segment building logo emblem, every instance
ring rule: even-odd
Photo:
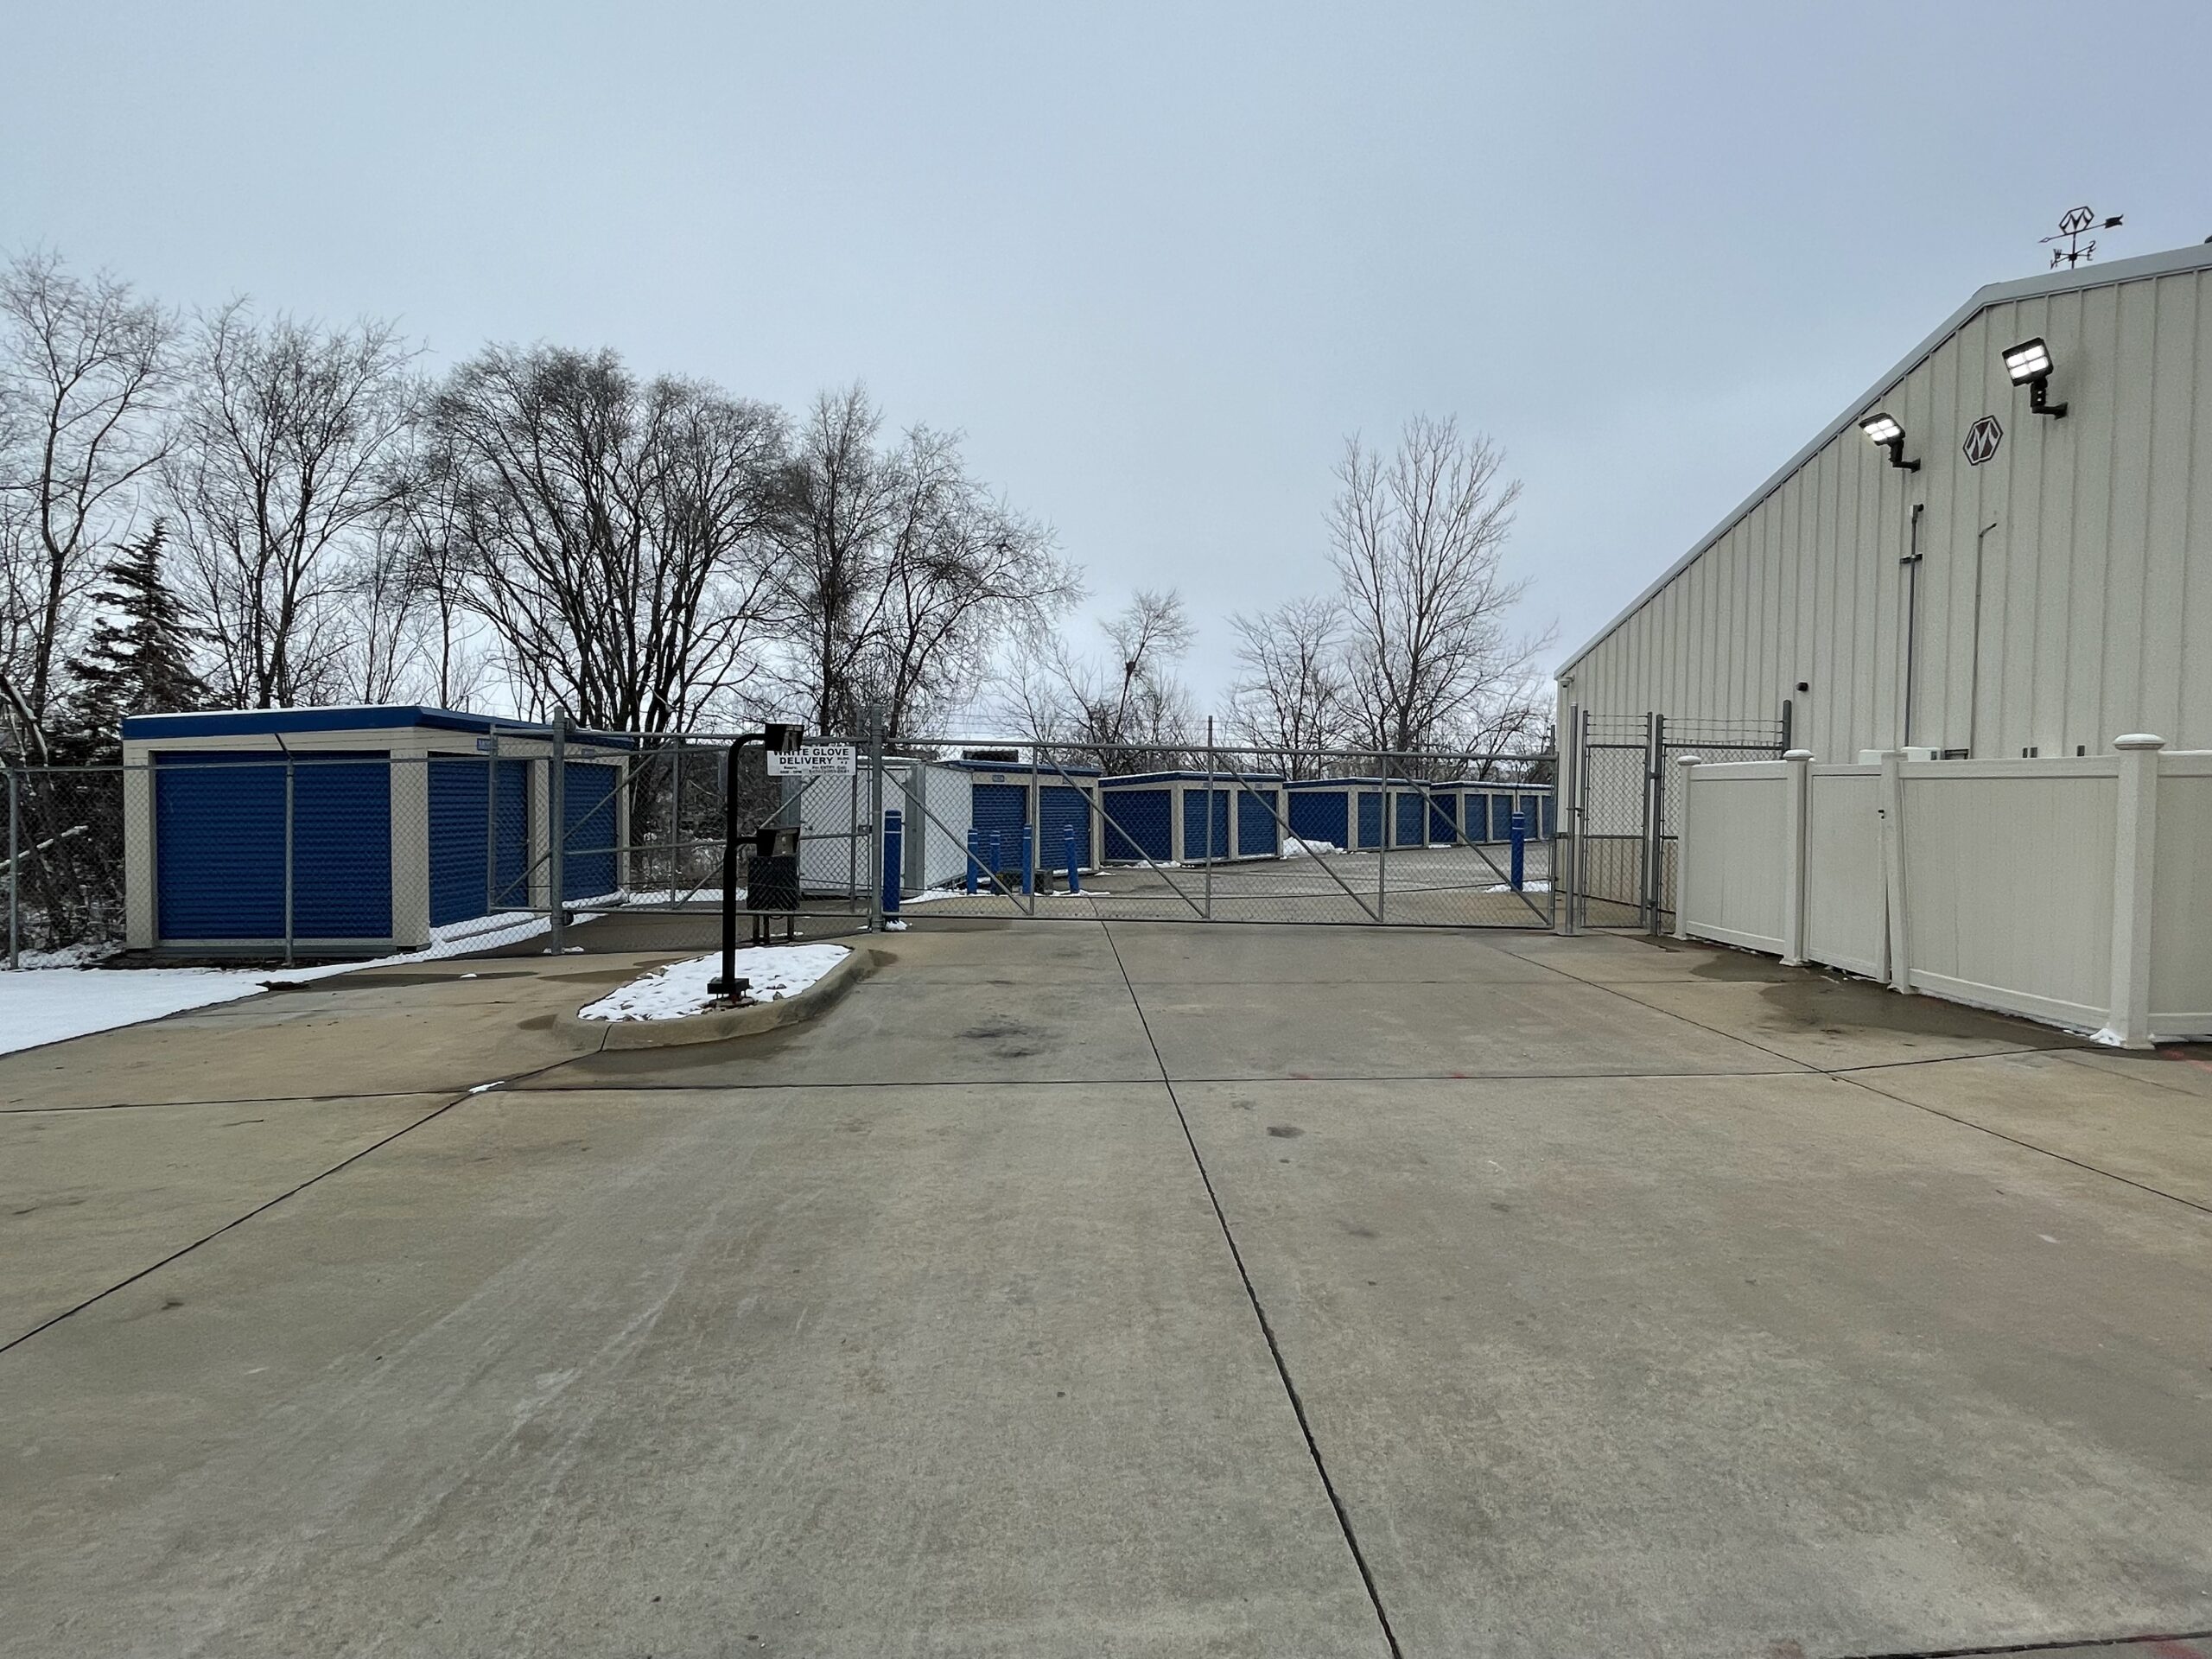
[[[1978,466],[1990,460],[1997,454],[2003,439],[2003,429],[1996,416],[1985,415],[1975,421],[1969,429],[1962,446],[1962,452],[1970,465]]]

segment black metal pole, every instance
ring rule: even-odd
[[[766,743],[766,733],[741,734],[732,741],[726,756],[724,846],[721,889],[721,973],[709,986],[709,995],[729,996],[735,995],[735,955],[737,948],[737,869],[740,840],[737,796],[739,756],[744,745],[753,742]]]

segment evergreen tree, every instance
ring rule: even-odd
[[[127,715],[182,711],[205,706],[211,693],[190,664],[190,649],[194,634],[178,596],[162,582],[160,566],[167,527],[156,518],[146,537],[124,545],[107,568],[93,599],[99,615],[84,652],[70,665],[74,693],[67,747],[76,752],[68,758],[88,761],[118,757],[121,721]]]

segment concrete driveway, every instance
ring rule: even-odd
[[[1875,1656],[2004,1650],[2212,1655],[2212,1057],[2089,1051],[2040,1029],[1719,952],[1623,938],[1336,928],[951,923],[895,936],[893,963],[821,1022],[717,1047],[584,1055],[552,1020],[668,952],[455,961],[361,975],[0,1059],[1,1652],[37,1654]]]

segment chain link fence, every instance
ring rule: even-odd
[[[1568,735],[1567,849],[1563,855],[1564,918],[1569,927],[1641,927],[1654,932],[1669,930],[1674,915],[1681,781],[1678,759],[1692,753],[1715,761],[1776,759],[1789,747],[1789,721],[1786,704],[1783,718],[1774,721],[1677,721],[1656,712],[1625,716],[1574,710]]]
[[[1550,842],[1556,823],[1554,756],[1323,750],[1271,752],[1206,744],[1185,749],[950,738],[905,743],[881,764],[885,808],[899,815],[894,887],[901,918],[912,925],[972,917],[1547,927],[1553,925]]]
[[[865,928],[887,907],[909,924],[1007,917],[1547,928],[1554,924],[1557,758],[1550,753],[1268,752],[1205,743],[1184,749],[957,738],[850,745],[849,771],[772,777],[760,747],[733,748],[736,733],[628,735],[560,728],[472,739],[475,752],[402,753],[321,747],[154,749],[124,766],[9,769],[8,958],[11,964],[105,959],[123,952],[282,961],[406,951],[515,931],[559,949],[581,916],[635,918],[590,935],[608,948],[710,945],[721,905],[734,753],[738,907],[750,913],[744,862],[763,826],[801,830],[799,916],[812,938]]]

